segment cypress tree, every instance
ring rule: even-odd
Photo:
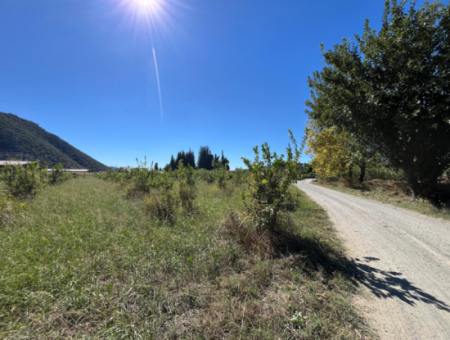
[[[173,154],[171,157],[170,163],[170,167],[173,171],[174,170],[176,169],[176,165],[175,160]]]

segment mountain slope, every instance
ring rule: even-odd
[[[16,115],[0,112],[0,152],[4,153],[11,152],[20,152],[26,155],[26,159],[35,160],[39,159],[42,162],[46,162],[51,166],[61,162],[65,168],[86,168],[92,171],[100,171],[108,169],[105,165],[97,161],[74,147],[57,136],[46,131],[33,122],[22,119]]]

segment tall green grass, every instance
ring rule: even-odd
[[[284,249],[271,256],[250,252],[232,238],[223,225],[228,211],[240,211],[244,209],[241,197],[242,185],[230,184],[224,189],[202,182],[197,185],[194,214],[179,209],[174,223],[159,220],[148,212],[146,199],[126,199],[125,189],[114,183],[92,178],[71,180],[58,186],[48,187],[27,203],[27,211],[0,226],[0,338],[15,339],[109,338],[114,339],[299,339],[357,339],[354,329],[364,332],[364,324],[349,302],[357,288],[345,273],[341,246],[323,210],[302,194],[298,209],[290,214],[290,224],[294,233]]]

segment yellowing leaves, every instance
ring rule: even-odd
[[[346,172],[350,165],[350,160],[346,149],[345,138],[341,135],[336,134],[333,128],[325,129],[320,129],[315,126],[313,122],[310,122],[310,128],[308,133],[307,142],[308,149],[305,153],[314,155],[314,159],[312,160],[311,164],[317,174],[322,178],[339,176]]]

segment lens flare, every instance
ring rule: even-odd
[[[160,106],[161,120],[162,124],[164,121],[163,106],[162,101],[161,88],[159,76],[159,71],[157,61],[156,53],[154,47],[152,48],[154,61],[156,76],[158,90]]]
[[[162,0],[132,0],[135,4],[143,13],[144,14],[148,15],[152,15],[157,14],[158,10],[160,10],[162,5]]]
[[[175,28],[174,21],[178,22],[181,20],[174,20],[177,15],[176,6],[181,3],[177,0],[115,0],[119,5],[118,7],[124,15],[124,24],[121,28],[131,29],[135,31],[134,40],[143,39],[148,42],[154,65],[155,70],[161,118],[161,122],[164,123],[164,116],[160,76],[155,46],[162,39],[170,40],[169,37]]]

